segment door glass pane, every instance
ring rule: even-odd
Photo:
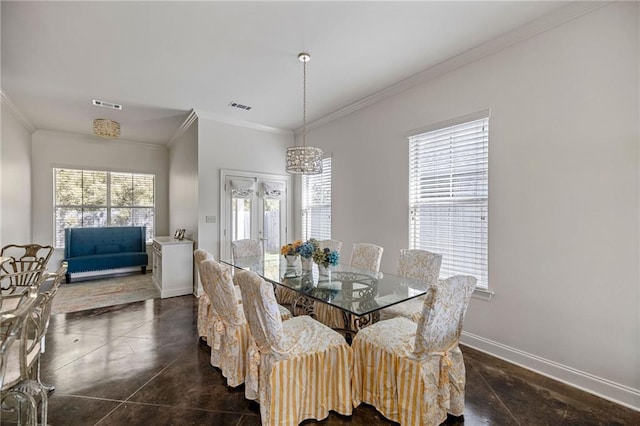
[[[244,198],[232,197],[231,203],[232,205],[232,210],[231,214],[232,218],[231,228],[231,233],[232,241],[251,238],[251,198]]]
[[[281,215],[280,210],[280,205],[281,201],[278,199],[268,199],[264,199],[264,220],[263,225],[265,242],[264,249],[265,254],[272,254],[279,255],[279,249],[282,244],[280,240],[280,219]]]

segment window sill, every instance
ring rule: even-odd
[[[487,289],[481,288],[476,288],[473,293],[472,296],[473,299],[477,299],[482,300],[487,302],[491,301],[492,298],[494,294],[494,292]]]

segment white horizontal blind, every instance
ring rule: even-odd
[[[478,287],[488,288],[488,117],[486,117],[409,137],[409,148],[410,248],[427,250],[443,255],[441,277],[463,274],[472,275],[478,279]]]
[[[54,235],[55,247],[64,247],[64,228],[69,227],[130,226],[146,226],[146,238],[149,242],[154,234],[155,203],[154,190],[155,175],[147,174],[65,169],[54,168],[54,175],[54,222],[55,226]]]
[[[331,158],[326,158],[322,160],[323,166],[323,173],[316,175],[302,175],[302,237],[304,241],[310,238],[322,240],[331,238]]]

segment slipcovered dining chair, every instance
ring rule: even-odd
[[[212,259],[202,260],[199,266],[204,290],[210,301],[210,319],[206,335],[208,343],[211,347],[210,363],[221,370],[229,386],[236,387],[243,383],[246,375],[246,356],[249,339],[249,329],[242,309],[242,305],[238,300],[230,269]],[[292,315],[285,307],[277,306],[281,320],[291,319]]]
[[[322,240],[318,241],[319,246],[321,249],[328,248],[332,251],[336,251],[336,252],[340,253],[342,246],[343,245],[341,241],[330,239],[325,239],[327,240]]]
[[[476,277],[457,275],[444,280],[437,286],[430,287],[431,296],[425,298],[423,315],[417,324],[403,316],[379,322],[359,331],[353,342],[354,357],[353,396],[354,408],[363,402],[372,405],[386,418],[404,425],[439,425],[446,420],[447,412],[457,417],[464,414],[465,369],[463,356],[458,345],[467,306],[476,284]]]
[[[201,293],[198,297],[197,327],[199,336],[206,340],[208,325],[210,321],[210,301],[206,292]],[[203,260],[214,260],[214,255],[205,250],[201,249],[196,249],[194,252],[194,259],[200,278],[199,278],[204,290],[204,284],[202,283],[202,279],[200,271],[200,265]]]
[[[252,335],[248,356],[250,364],[245,384],[245,397],[259,402],[262,425],[273,425],[294,426],[306,419],[322,419],[328,416],[330,409],[346,416],[352,414],[351,392],[352,350],[341,335],[308,316],[298,316],[282,323],[279,317],[273,287],[251,271],[240,271],[235,273],[235,280],[241,288],[244,298],[243,307]]]
[[[262,244],[258,240],[248,239],[244,239],[240,240],[232,241],[231,245],[232,249],[232,255],[234,260],[239,258],[246,257],[261,256],[263,251],[262,250]]]
[[[415,249],[401,249],[397,274],[402,277],[410,278],[419,280],[423,282],[425,286],[437,285],[442,261],[442,255],[423,250]],[[417,323],[422,313],[424,301],[424,296],[420,296],[405,302],[400,303],[383,309],[379,311],[380,320],[403,316]],[[383,295],[380,299],[384,299]]]
[[[368,243],[356,243],[353,247],[350,260],[350,266],[356,267],[362,269],[377,273],[379,270],[383,251],[383,247]],[[342,311],[324,303],[316,302],[314,306],[314,312],[317,320],[330,327],[336,329],[347,329]]]
[[[378,272],[380,267],[381,260],[383,252],[383,247],[368,243],[356,243],[353,247],[351,255],[350,264],[351,266],[372,271]]]
[[[212,320],[211,315],[211,304],[208,296],[206,292],[204,292],[198,296],[197,328],[200,338],[206,340],[209,327]],[[214,255],[204,249],[196,249],[194,252],[194,257],[197,268],[198,274],[201,278],[200,263],[204,260],[215,260]],[[241,293],[239,288],[235,286],[236,295],[238,299],[238,303],[241,303]],[[200,277],[200,281],[202,284],[202,280]]]

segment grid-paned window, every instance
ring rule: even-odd
[[[410,219],[409,232],[410,248],[428,250],[442,255],[441,278],[459,274],[473,275],[478,279],[477,287],[488,288],[488,162],[489,120],[487,116],[439,128],[409,137],[409,185]]]
[[[146,240],[150,242],[154,234],[155,203],[154,188],[155,176],[150,174],[113,172],[54,168],[54,199],[55,247],[64,247],[64,229],[70,227],[133,226],[146,226]]]
[[[305,240],[312,238],[322,240],[331,238],[331,157],[322,160],[323,164],[323,173],[315,175],[302,175],[302,239]]]

